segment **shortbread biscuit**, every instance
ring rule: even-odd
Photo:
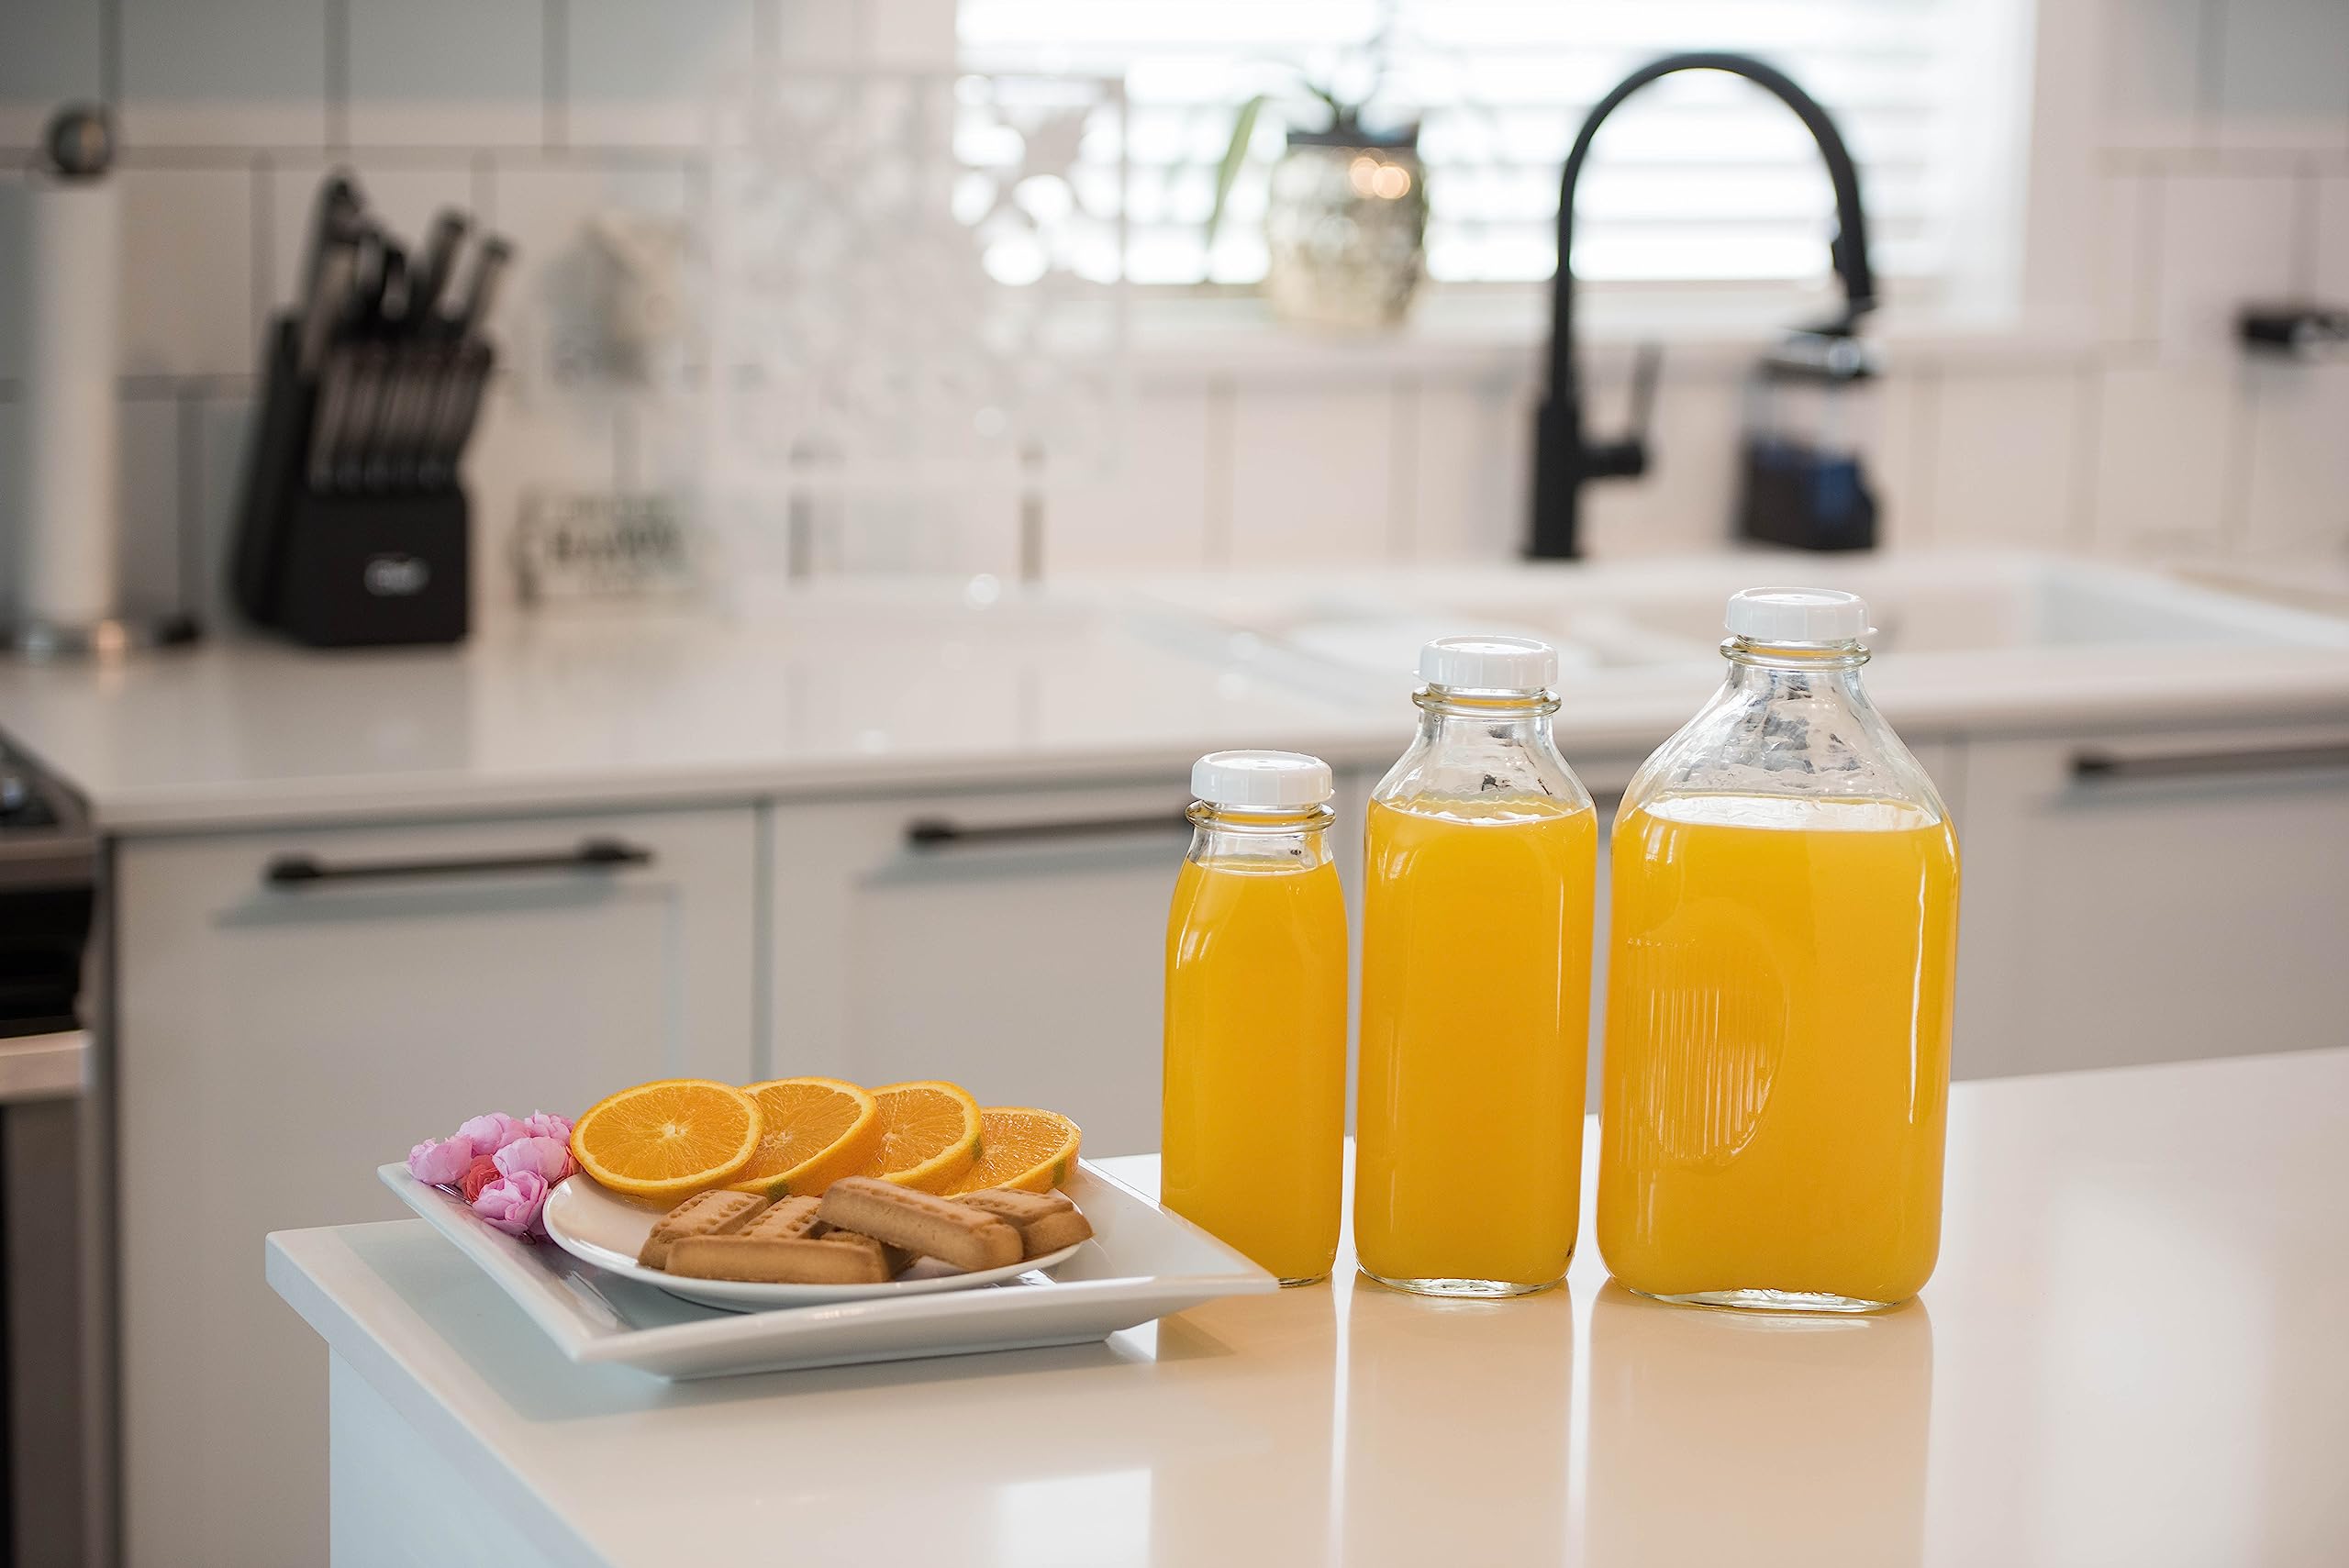
[[[822,1198],[819,1212],[827,1222],[969,1272],[1001,1267],[1021,1261],[1023,1249],[1018,1229],[1002,1219],[950,1199],[870,1178],[848,1177],[834,1183]]]
[[[883,1266],[889,1277],[893,1279],[911,1264],[915,1256],[906,1249],[890,1245],[859,1232],[827,1225],[821,1228],[818,1239],[854,1245],[868,1245],[878,1250]]]
[[[779,1200],[733,1234],[763,1240],[815,1240],[819,1233],[822,1223],[817,1217],[818,1200],[812,1196],[794,1196]]]
[[[1039,1194],[998,1187],[961,1195],[960,1203],[994,1215],[1013,1225],[1020,1232],[1024,1257],[1032,1260],[1091,1238],[1094,1229],[1071,1200],[1056,1191]]]
[[[886,1280],[877,1244],[870,1248],[841,1246],[831,1241],[804,1239],[762,1240],[738,1235],[683,1238],[671,1248],[667,1273],[676,1276],[745,1282],[819,1284],[879,1284]]]
[[[764,1199],[751,1194],[717,1190],[699,1193],[679,1204],[653,1226],[637,1259],[640,1266],[665,1269],[671,1250],[676,1241],[690,1237],[717,1237],[737,1231],[767,1207]]]

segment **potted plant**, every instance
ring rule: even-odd
[[[1325,120],[1327,124],[1291,123],[1284,150],[1272,167],[1264,224],[1268,260],[1264,290],[1276,316],[1284,321],[1318,328],[1362,331],[1393,327],[1406,317],[1423,274],[1428,204],[1425,171],[1418,153],[1419,126],[1415,119],[1381,130],[1365,126],[1364,117],[1383,81],[1382,69],[1361,96],[1350,97],[1308,78],[1299,81],[1303,95],[1259,94],[1241,105],[1219,172],[1206,237],[1210,249],[1263,114],[1269,108],[1289,112],[1297,121]]]

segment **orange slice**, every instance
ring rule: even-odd
[[[883,1130],[879,1151],[859,1173],[932,1193],[942,1193],[958,1182],[976,1162],[981,1129],[980,1108],[967,1091],[951,1083],[925,1081],[887,1085],[873,1090]]]
[[[674,1200],[729,1180],[751,1162],[761,1144],[761,1115],[757,1103],[740,1088],[704,1079],[670,1079],[640,1084],[616,1093],[593,1106],[573,1125],[570,1147],[580,1166],[600,1184],[617,1191],[648,1198]]]
[[[1070,1118],[1052,1111],[1026,1107],[984,1107],[981,1113],[980,1155],[968,1172],[947,1190],[949,1195],[994,1188],[1042,1192],[1065,1184],[1075,1170],[1081,1130]]]
[[[751,1161],[729,1184],[734,1189],[776,1199],[793,1195],[819,1195],[839,1177],[859,1173],[878,1154],[884,1130],[875,1097],[855,1084],[827,1077],[808,1076],[751,1084],[744,1090],[759,1104],[762,1140]]]

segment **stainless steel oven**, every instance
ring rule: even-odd
[[[98,843],[77,800],[0,740],[0,1421],[5,1421],[5,1484],[0,1494],[0,1561],[27,1566],[103,1564],[114,1558],[114,1399],[109,1111],[96,1037]]]

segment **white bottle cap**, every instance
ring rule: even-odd
[[[1432,685],[1459,690],[1520,692],[1546,690],[1555,683],[1559,656],[1551,645],[1531,639],[1499,636],[1439,638],[1423,645],[1417,668],[1420,679]]]
[[[1761,587],[1735,593],[1728,601],[1724,626],[1733,636],[1763,643],[1825,643],[1858,640],[1871,633],[1867,606],[1859,596],[1842,591],[1796,587]]]
[[[1308,755],[1284,751],[1225,751],[1199,758],[1191,771],[1191,788],[1195,798],[1217,806],[1250,808],[1291,809],[1310,807],[1327,802],[1333,794],[1332,773],[1326,762]]]

